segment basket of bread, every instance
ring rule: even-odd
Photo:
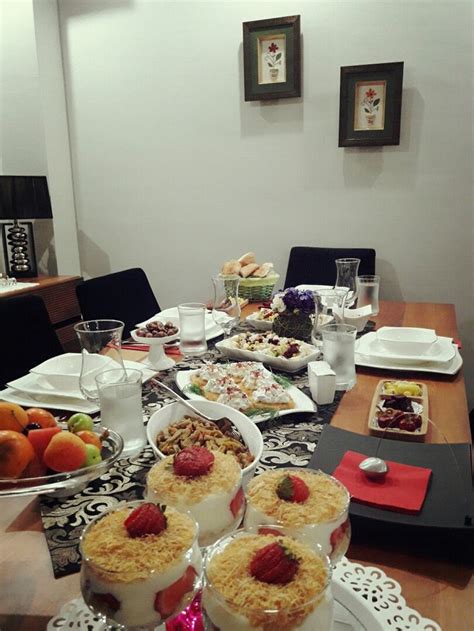
[[[249,252],[237,259],[233,259],[225,262],[221,270],[222,276],[231,275],[237,275],[240,277],[239,290],[239,296],[251,302],[260,302],[270,299],[279,276],[273,269],[273,263],[267,262],[262,264],[257,263],[255,253]]]

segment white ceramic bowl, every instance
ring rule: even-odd
[[[196,408],[212,418],[227,417],[235,425],[254,458],[253,462],[242,470],[244,489],[252,478],[263,451],[263,439],[260,431],[255,423],[239,411],[220,403],[209,401],[203,401],[193,400],[193,404]],[[147,438],[157,456],[161,459],[166,456],[157,448],[156,441],[157,434],[170,425],[181,420],[186,414],[191,416],[194,414],[179,401],[165,406],[157,411],[150,417],[147,427]]]
[[[29,371],[32,373],[42,375],[50,385],[56,388],[69,390],[78,388],[79,378],[81,370],[82,361],[82,357],[80,353],[66,353],[49,359]],[[88,364],[89,368],[85,374],[89,377],[96,373],[106,370],[110,364],[114,363],[112,359],[98,354],[91,354],[88,360]]]
[[[345,309],[342,316],[342,310],[338,307],[333,307],[333,312],[337,323],[341,322],[355,326],[356,326],[358,332],[362,332],[366,325],[372,312],[371,306],[369,304],[368,306],[355,309]]]
[[[377,339],[380,344],[390,352],[407,355],[417,355],[426,353],[437,340],[437,336],[435,330],[421,328],[409,327],[381,327],[376,333]]]

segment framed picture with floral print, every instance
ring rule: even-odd
[[[245,101],[263,100],[296,97],[301,96],[300,57],[300,16],[298,15],[243,23],[244,82],[245,86]]]
[[[339,147],[387,145],[398,145],[400,141],[400,129],[402,94],[403,68],[402,62],[341,67],[340,86]]]

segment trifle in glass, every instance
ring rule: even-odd
[[[210,451],[203,447],[189,447],[172,456],[168,456],[152,467],[148,475],[146,495],[147,499],[175,507],[178,510],[190,512],[199,524],[199,545],[204,546],[209,545],[238,526],[242,519],[245,506],[245,500],[242,488],[242,470],[235,456],[217,451]]]
[[[348,491],[338,480],[318,470],[293,468],[295,469],[277,469],[266,471],[253,479],[247,489],[247,508],[244,525],[252,529],[261,524],[265,525],[278,524],[282,526],[286,534],[306,542],[320,545],[324,554],[328,555],[333,565],[344,555],[348,548],[350,540],[349,504],[350,498]]]
[[[162,622],[176,615],[186,607],[199,587],[202,564],[201,552],[198,543],[198,526],[192,517],[169,507],[164,508],[148,502],[134,502],[118,506],[100,515],[88,525],[81,536],[80,547],[82,557],[81,572],[81,588],[84,600],[90,609],[115,627],[128,629],[143,628],[154,628]]]
[[[331,566],[328,558],[322,554],[319,547],[314,548],[302,542],[282,534],[280,527],[274,527],[274,534],[258,534],[239,530],[225,537],[208,549],[204,564],[204,583],[202,597],[202,609],[206,631],[327,631],[331,628],[333,613],[333,600],[331,592]]]

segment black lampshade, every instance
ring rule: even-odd
[[[52,211],[46,176],[10,176],[0,175],[0,219],[35,219],[52,218]]]

